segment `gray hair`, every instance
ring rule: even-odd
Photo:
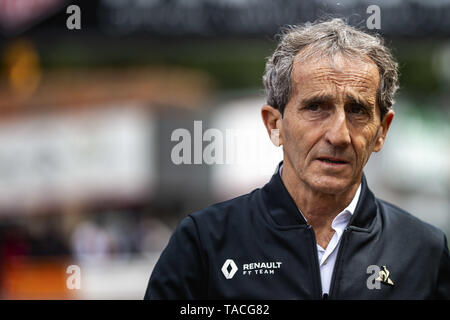
[[[263,80],[267,96],[267,103],[277,109],[283,114],[286,105],[290,98],[292,88],[291,81],[291,76],[294,58],[305,47],[306,55],[315,56],[326,54],[331,58],[337,53],[343,54],[348,57],[357,57],[361,59],[369,58],[377,65],[380,76],[380,80],[377,95],[377,101],[382,118],[394,103],[394,95],[398,87],[398,65],[389,49],[385,46],[382,38],[376,35],[372,35],[357,29],[349,25],[341,19],[336,18],[328,21],[309,23],[296,26],[289,26],[283,29],[279,35],[280,41],[274,53],[268,59]]]

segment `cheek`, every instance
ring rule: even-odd
[[[287,143],[291,145],[291,147],[295,145],[300,145],[304,143],[306,139],[306,135],[308,131],[305,127],[304,123],[301,123],[301,120],[296,117],[291,116],[289,119],[285,119],[283,124],[284,138],[285,138]]]
[[[322,129],[320,126],[312,126],[307,122],[295,119],[292,119],[283,126],[283,140],[283,148],[290,160],[298,165],[303,166],[310,162],[311,158],[314,153],[315,148],[320,140]]]
[[[283,124],[282,130],[283,140],[283,147],[289,152],[299,154],[304,148],[304,144],[305,140],[304,134],[305,134],[301,127],[296,121],[292,121],[286,120]]]
[[[376,127],[375,130],[368,129],[361,132],[354,140],[354,148],[359,162],[366,163],[373,151],[376,141]]]

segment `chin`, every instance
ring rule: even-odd
[[[348,190],[351,186],[351,179],[346,179],[335,177],[325,176],[323,177],[317,177],[309,184],[312,189],[322,193],[329,194],[339,194],[344,192]]]

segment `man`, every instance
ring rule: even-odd
[[[329,21],[287,28],[282,35],[279,45],[267,63],[264,79],[268,104],[262,108],[262,118],[273,143],[283,146],[284,159],[270,181],[262,188],[245,195],[196,212],[182,220],[156,265],[150,279],[145,298],[150,299],[444,299],[450,298],[450,260],[445,233],[390,204],[374,197],[363,174],[363,169],[371,154],[381,149],[394,116],[393,97],[398,85],[397,64],[381,39],[351,27],[338,18]]]

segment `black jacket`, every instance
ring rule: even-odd
[[[322,299],[322,292],[315,236],[311,227],[306,223],[284,185],[278,171],[263,188],[231,200],[214,205],[189,215],[181,221],[153,270],[144,299]],[[354,213],[340,241],[329,294],[329,299],[450,299],[450,261],[446,238],[443,232],[391,204],[375,198],[363,176],[361,194]],[[385,271],[385,276],[379,274],[378,270]]]

